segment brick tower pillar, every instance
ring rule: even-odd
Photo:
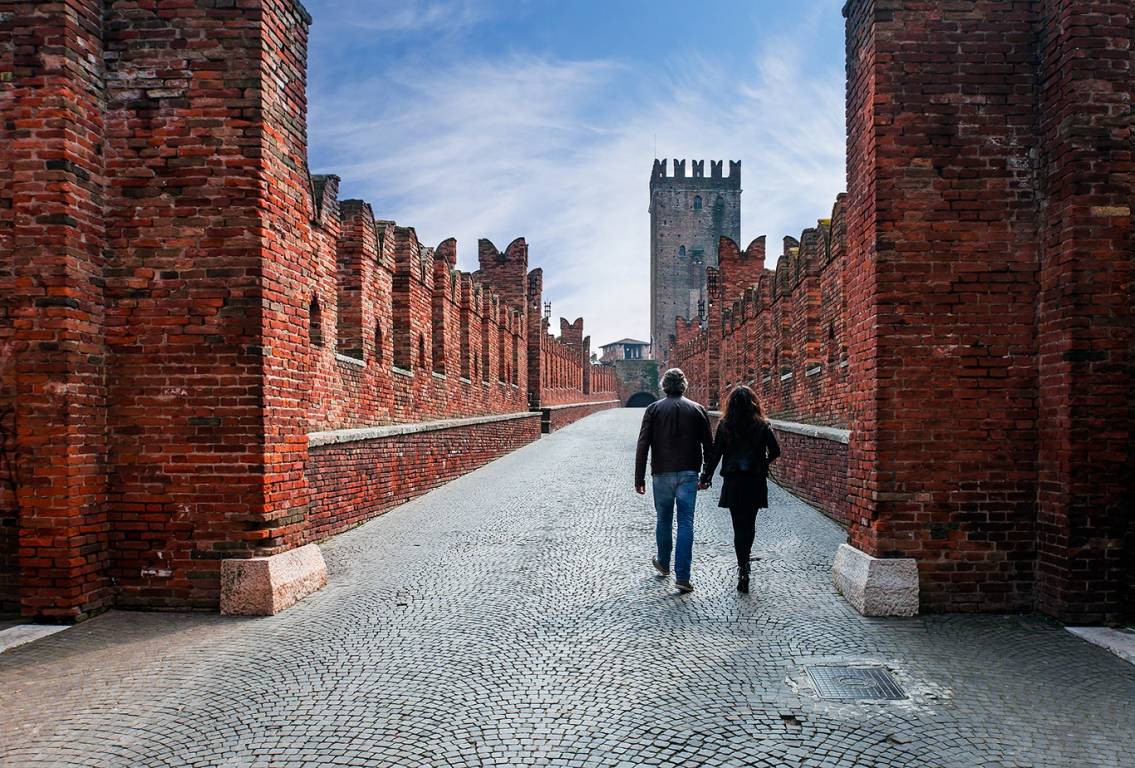
[[[527,296],[526,300],[527,328],[527,386],[529,407],[535,409],[540,406],[543,394],[543,369],[544,362],[541,352],[543,340],[546,335],[546,325],[543,318],[542,291],[542,269],[538,268],[529,272],[527,276]]]
[[[1035,309],[1038,246],[1033,166],[1035,111],[1033,35],[1035,4],[1003,2],[936,4],[912,0],[851,0],[847,6],[849,252],[847,272],[852,439],[849,456],[849,489],[852,513],[851,542],[860,554],[917,562],[923,608],[934,610],[1016,610],[1030,607],[1035,550],[1036,362]],[[870,563],[860,573],[889,564]],[[890,596],[901,603],[912,594]]]
[[[706,269],[706,330],[707,344],[706,357],[705,406],[711,410],[720,407],[720,366],[723,328],[722,324],[723,310],[723,302],[719,268],[711,267]]]
[[[1037,599],[1039,608],[1066,621],[1084,623],[1116,621],[1124,610],[1135,615],[1135,419],[1133,255],[1131,207],[1135,197],[1135,162],[1132,158],[1135,76],[1133,69],[1133,6],[1069,0],[1047,0],[1041,4],[1040,89],[1042,236],[1039,315],[1039,481]]]
[[[9,75],[0,86],[0,116],[8,126],[0,153],[0,189],[11,195],[0,203],[0,413],[5,436],[2,502],[15,508],[0,511],[0,518],[18,521],[19,585],[15,585],[14,568],[0,574],[0,602],[11,605],[17,597],[23,614],[51,620],[74,620],[108,605],[105,451],[106,351],[103,340],[105,301],[103,290],[104,212],[104,140],[103,3],[98,0],[72,0],[66,3],[0,2],[0,71]],[[5,524],[7,561],[14,552],[11,524]]]

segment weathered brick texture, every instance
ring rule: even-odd
[[[107,483],[103,468],[106,455],[107,349],[101,330],[108,319],[104,289],[107,123],[102,6],[97,0],[74,0],[66,3],[0,2],[0,101],[4,130],[0,161],[0,345],[0,413],[5,414],[3,519],[18,518],[19,590],[25,609],[48,619],[69,619],[106,606],[111,598],[108,567]],[[3,603],[13,602],[11,575],[3,578]],[[12,524],[0,527],[8,539],[2,551],[12,552]],[[11,574],[10,555],[5,558],[4,572]]]
[[[0,2],[0,108],[6,132],[0,155],[0,608],[49,619],[72,620],[111,605],[212,608],[217,605],[219,562],[225,558],[272,554],[336,531],[537,437],[541,416],[381,440],[350,448],[309,452],[310,432],[470,416],[523,413],[542,405],[541,381],[557,404],[612,400],[614,377],[592,371],[580,320],[566,340],[549,337],[538,313],[543,301],[539,269],[529,276],[527,244],[518,238],[500,255],[488,240],[478,244],[481,270],[471,275],[456,270],[456,241],[425,247],[412,228],[377,219],[365,201],[338,199],[338,177],[309,175],[307,168],[306,71],[308,15],[293,0],[205,0],[195,3],[142,3],[131,0],[69,0],[65,2]],[[339,497],[326,479],[343,460],[357,462]]]
[[[319,541],[363,522],[538,438],[540,433],[540,415],[532,412],[521,418],[484,425],[462,426],[407,435],[316,447],[310,450],[304,474],[309,488],[310,509],[300,543]]]
[[[694,395],[714,404],[736,383],[752,384],[773,416],[818,424],[848,425],[852,432],[845,463],[835,454],[783,459],[778,477],[849,524],[852,544],[875,556],[918,559],[923,607],[932,610],[1041,610],[1071,622],[1108,622],[1132,611],[1135,592],[1135,470],[1135,399],[1131,210],[1133,196],[1132,9],[1129,4],[1082,1],[931,3],[920,0],[851,0],[847,5],[848,194],[837,201],[831,219],[786,241],[775,271],[761,271],[762,248],[721,241],[719,287],[703,326],[678,320],[671,360],[695,380]],[[812,472],[846,472],[847,499],[839,499],[840,477],[816,486]],[[813,445],[790,437],[791,449],[815,455]]]
[[[841,523],[848,524],[850,520],[847,487],[847,472],[848,448],[847,444],[827,439],[812,437],[778,429],[775,434],[784,454],[771,466],[771,475],[775,481],[792,490],[795,494],[816,506]]]
[[[1135,60],[1135,9],[1130,3],[1047,0],[1039,4],[1041,78],[1039,82],[1040,160],[1039,191],[1045,203],[1041,211],[1038,328],[1039,409],[1038,601],[1046,611],[1076,621],[1094,621],[1112,616],[1118,603],[1126,601],[1129,615],[1135,615],[1135,278],[1135,243],[1131,223],[1131,207],[1135,201]]]
[[[620,406],[619,400],[605,400],[603,401],[585,402],[569,405],[554,406],[541,409],[542,415],[541,429],[543,433],[550,433],[558,430],[585,417],[601,411]]]

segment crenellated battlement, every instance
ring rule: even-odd
[[[729,161],[728,174],[723,174],[724,161],[710,160],[710,173],[708,177],[704,173],[705,160],[690,160],[690,176],[686,174],[687,159],[673,159],[673,174],[668,176],[666,159],[654,159],[650,183],[652,189],[663,186],[687,188],[726,189],[740,189],[741,179],[741,161]]]
[[[731,239],[722,236],[719,248],[719,270],[706,270],[713,283],[714,306],[704,327],[693,328],[682,318],[675,325],[676,343],[669,362],[693,373],[699,383],[691,395],[710,401],[725,396],[731,387],[743,382],[755,387],[765,407],[777,416],[842,425],[847,417],[847,350],[843,309],[845,236],[844,195],[838,196],[830,218],[802,231],[798,237],[784,236],[780,255],[772,269],[765,268],[765,237],[755,238],[743,252]]]

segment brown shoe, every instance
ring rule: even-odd
[[[669,569],[658,560],[657,557],[652,557],[652,565],[660,575],[664,576],[668,576],[670,572]]]
[[[684,594],[694,591],[694,587],[691,582],[687,580],[683,581],[675,580],[675,585],[679,592]]]

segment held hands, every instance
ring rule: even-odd
[[[697,485],[698,490],[705,490],[711,487],[711,479],[703,476],[703,477],[699,479],[698,486]]]

